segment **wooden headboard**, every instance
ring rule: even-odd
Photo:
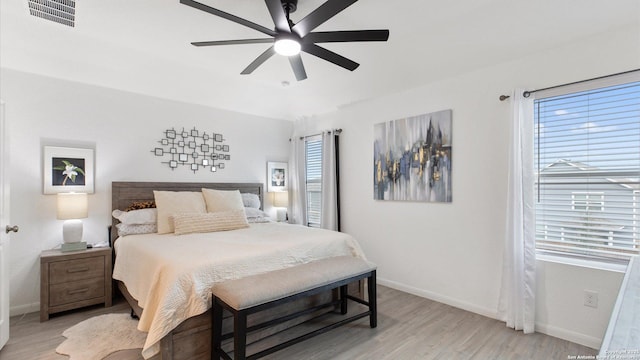
[[[112,210],[119,209],[123,210],[136,201],[153,201],[154,197],[153,190],[166,191],[199,191],[203,188],[222,190],[238,190],[242,193],[250,193],[259,195],[261,205],[261,209],[263,209],[264,199],[263,183],[203,183],[181,182],[112,182]],[[119,221],[112,217],[111,241],[112,245],[117,237],[117,232],[115,226]]]

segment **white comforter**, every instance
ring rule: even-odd
[[[118,239],[115,245],[116,257],[113,278],[122,281],[144,310],[137,329],[148,333],[142,354],[147,359],[159,352],[159,340],[187,318],[204,313],[211,305],[211,287],[218,282],[266,272],[329,257],[349,255],[356,257],[364,257],[359,245],[353,237],[343,233],[279,223],[252,224],[249,228],[230,231],[176,236],[172,234],[159,235],[153,234],[126,236]]]

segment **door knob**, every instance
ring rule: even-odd
[[[8,233],[13,232],[17,232],[19,231],[19,227],[17,225],[11,226],[7,225],[5,229],[5,232]]]

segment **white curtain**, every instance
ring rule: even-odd
[[[307,225],[306,195],[305,166],[305,141],[298,136],[293,136],[291,140],[290,149],[289,174],[289,208],[288,213],[289,219],[289,223]]]
[[[337,181],[336,141],[337,137],[333,131],[324,131],[322,135],[322,198],[321,225],[322,228],[336,231],[338,230],[338,204]]]
[[[512,97],[512,113],[510,125],[509,167],[508,186],[507,223],[503,261],[502,285],[498,309],[501,320],[506,322],[507,326],[528,333],[534,333],[535,313],[535,229],[533,151],[534,132],[533,115],[533,98],[524,98],[522,89],[516,89]]]

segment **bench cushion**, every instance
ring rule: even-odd
[[[242,310],[283,298],[326,285],[370,272],[376,269],[376,265],[363,259],[348,256],[340,256],[315,261],[265,273],[227,281],[214,285],[212,289],[213,295],[217,297],[236,310]]]

